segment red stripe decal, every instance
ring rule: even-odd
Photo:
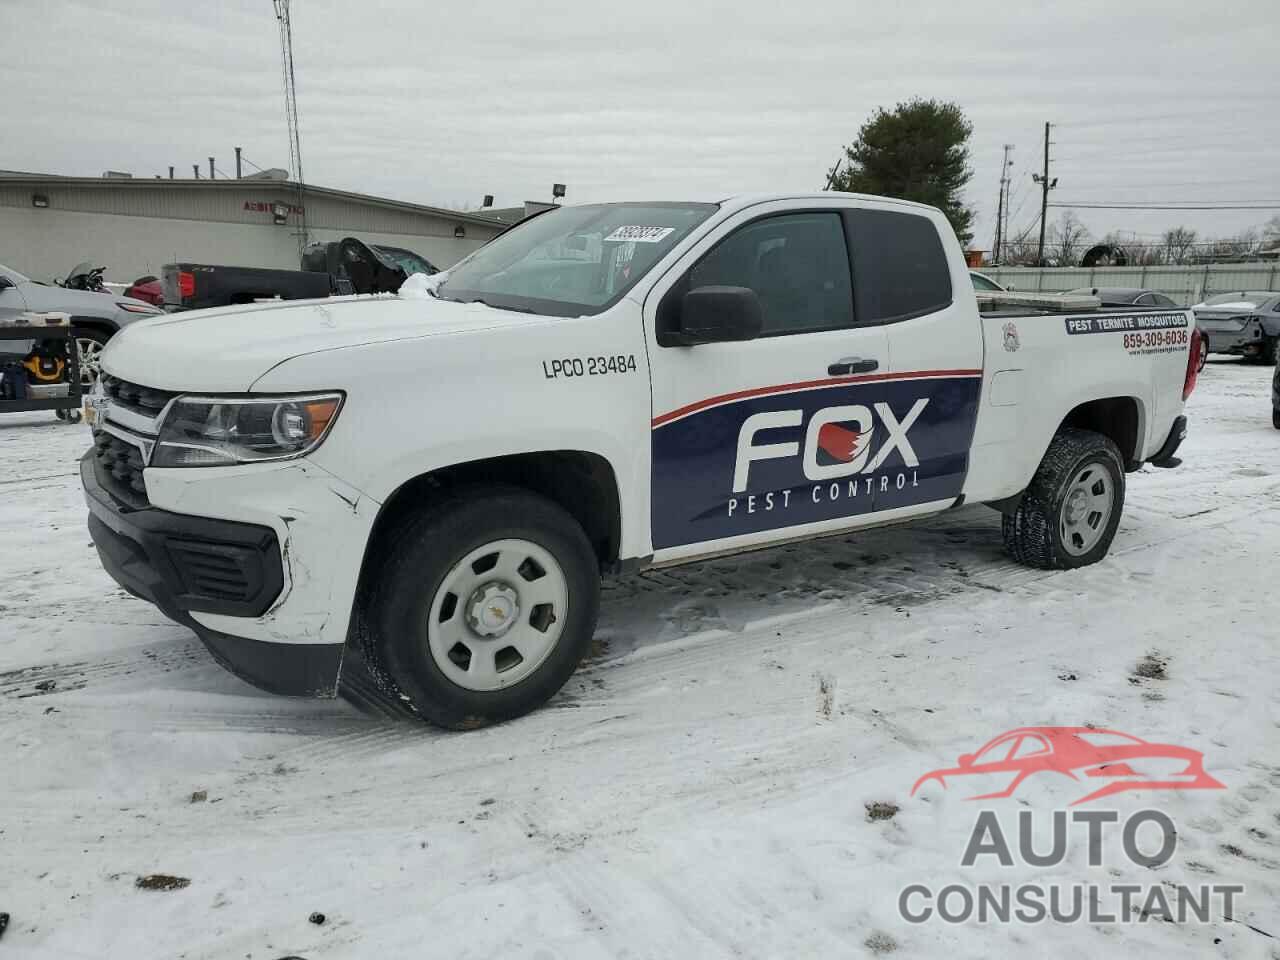
[[[980,377],[983,371],[979,369],[955,369],[893,373],[873,374],[828,378],[756,388],[720,395],[695,402],[652,419],[652,427],[657,427],[707,408],[734,401],[748,398],[837,385],[891,380]]]

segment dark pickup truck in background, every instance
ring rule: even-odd
[[[350,236],[340,241],[312,244],[303,252],[300,271],[184,262],[167,264],[162,269],[162,288],[167,309],[189,310],[248,303],[266,299],[309,299],[357,293],[395,292],[411,273],[422,272],[429,274],[439,272],[430,262],[409,250],[367,244]]]

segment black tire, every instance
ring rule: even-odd
[[[1019,563],[1044,569],[1070,569],[1095,563],[1106,555],[1118,527],[1123,508],[1125,489],[1125,476],[1120,451],[1110,439],[1092,431],[1064,427],[1053,439],[1035,475],[1014,512],[1003,517],[1002,532],[1006,551]],[[1111,477],[1111,511],[1097,542],[1085,553],[1073,553],[1062,543],[1061,522],[1072,480],[1091,463],[1100,465]]]
[[[1280,430],[1280,409],[1273,408],[1272,413],[1272,418],[1273,426],[1278,430]]]
[[[1257,356],[1258,362],[1267,365],[1276,365],[1277,361],[1277,347],[1280,342],[1280,337],[1265,337],[1263,343],[1262,350]]]
[[[387,694],[407,701],[421,717],[449,729],[470,729],[519,717],[542,705],[565,684],[589,649],[598,616],[600,588],[599,562],[581,526],[559,505],[515,487],[485,486],[442,495],[439,501],[405,521],[370,578],[368,590],[358,602],[356,637],[370,673]],[[503,538],[527,540],[549,552],[562,569],[569,593],[564,626],[550,653],[528,676],[506,688],[481,691],[468,689],[452,681],[437,664],[428,646],[429,610],[445,578],[471,551]]]

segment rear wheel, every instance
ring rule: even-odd
[[[1014,512],[1003,517],[1002,532],[1007,551],[1021,564],[1048,569],[1067,569],[1093,564],[1105,556],[1117,530],[1124,503],[1125,479],[1120,451],[1109,438],[1091,431],[1067,428],[1056,434],[1037,471]]]
[[[1263,364],[1274,365],[1277,363],[1277,346],[1280,341],[1280,337],[1266,337],[1263,342],[1261,351],[1257,356],[1258,361]]]
[[[486,487],[451,495],[411,519],[392,544],[362,605],[364,653],[374,676],[389,694],[404,698],[425,718],[446,728],[467,729],[517,717],[540,706],[566,682],[588,650],[600,605],[598,560],[579,524],[557,504],[513,487]]]

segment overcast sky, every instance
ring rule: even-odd
[[[861,2],[653,0],[623,3],[470,2],[429,5],[418,0],[293,0],[294,41],[304,173],[308,182],[438,205],[473,208],[487,192],[501,205],[548,198],[553,180],[568,183],[570,202],[620,198],[708,198],[739,192],[822,187],[826,170],[876,107],[916,96],[955,99],[974,124],[969,202],[979,214],[976,246],[990,247],[1002,143],[1016,144],[1012,203],[1015,227],[1034,221],[1039,199],[1029,174],[1041,164],[1043,123],[1053,120],[1054,200],[1063,202],[1238,201],[1274,204],[1278,209],[1210,212],[1079,210],[1095,236],[1116,228],[1151,234],[1181,222],[1208,234],[1227,234],[1280,213],[1280,1],[1104,2]],[[277,27],[270,0],[111,0],[0,0],[0,168],[95,176],[109,168],[149,177],[175,164],[181,176],[213,154],[221,170],[232,174],[236,144],[259,166],[288,166]]]

